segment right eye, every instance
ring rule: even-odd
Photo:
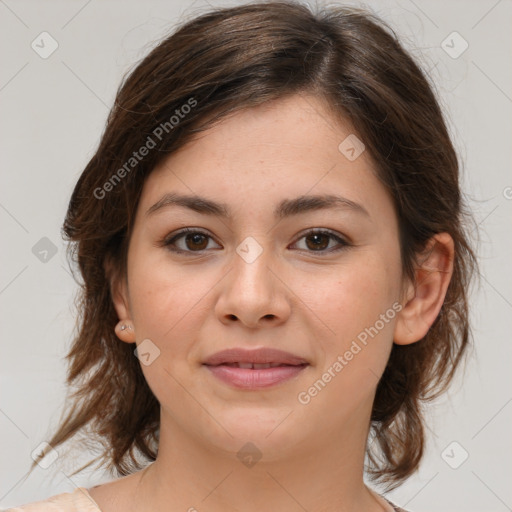
[[[185,228],[176,233],[172,234],[163,241],[162,245],[172,252],[181,253],[201,252],[208,249],[208,239],[213,240],[209,234],[200,230],[192,228]]]

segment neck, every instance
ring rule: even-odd
[[[240,459],[236,452],[214,447],[184,431],[162,410],[158,457],[156,461],[144,471],[137,488],[135,499],[147,509],[156,510],[171,510],[223,512],[234,510],[253,512],[264,510],[323,512],[351,512],[356,511],[381,512],[387,508],[365,485],[363,479],[363,467],[369,420],[369,414],[352,421],[342,431],[320,436],[307,446],[295,446],[287,453],[266,451],[257,462],[260,453],[257,448],[249,448],[247,456]],[[240,441],[240,447],[246,443]]]

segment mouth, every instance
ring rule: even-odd
[[[289,380],[299,375],[309,364],[306,360],[290,353],[267,348],[249,351],[245,349],[232,349],[216,353],[208,359],[203,364],[211,373],[214,377],[231,386],[240,389],[253,390],[271,387]]]
[[[215,366],[206,366],[213,376],[225,383],[236,388],[250,390],[254,390],[271,387],[289,380],[297,376],[308,366],[307,364],[297,365],[282,365],[272,366],[269,364],[249,364],[251,363],[239,364],[234,363],[232,364],[223,364]]]
[[[233,363],[222,363],[223,366],[231,367],[235,368],[252,369],[260,370],[263,369],[280,367],[293,366],[301,366],[299,365],[290,365],[282,363],[255,363],[247,362],[249,363],[239,362]],[[217,366],[219,365],[214,365]]]

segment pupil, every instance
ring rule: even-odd
[[[322,234],[314,234],[307,238],[310,239],[315,239],[316,241],[313,246],[314,247],[309,247],[309,244],[308,247],[311,248],[322,249],[328,246],[328,242],[320,245],[317,243],[321,240],[318,239],[324,238],[324,242],[328,237],[326,235]]]
[[[207,239],[204,235],[196,233],[197,234],[187,235],[186,239],[188,243],[191,239],[195,247],[190,247],[188,248],[204,249],[204,247],[197,247],[197,245],[201,245],[201,241],[203,242],[203,246],[205,245],[204,242]]]

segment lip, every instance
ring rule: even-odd
[[[206,359],[203,364],[210,366],[215,366],[223,364],[238,363],[254,363],[258,364],[277,363],[294,366],[308,363],[305,359],[288,352],[271,348],[265,347],[251,350],[240,348],[236,348],[224,350],[216,353]]]
[[[292,366],[282,366],[264,369],[253,369],[237,368],[224,365],[216,366],[205,366],[215,377],[228,384],[237,388],[249,390],[254,390],[266,388],[273,386],[288,380],[296,376],[305,369],[308,365]]]
[[[236,348],[218,352],[209,357],[203,364],[215,377],[228,384],[239,389],[254,390],[267,388],[286,381],[296,376],[304,370],[309,364],[305,359],[290,353],[270,348],[263,348],[251,350]],[[237,363],[246,364],[272,364],[272,367],[264,368],[243,368],[232,365]]]

